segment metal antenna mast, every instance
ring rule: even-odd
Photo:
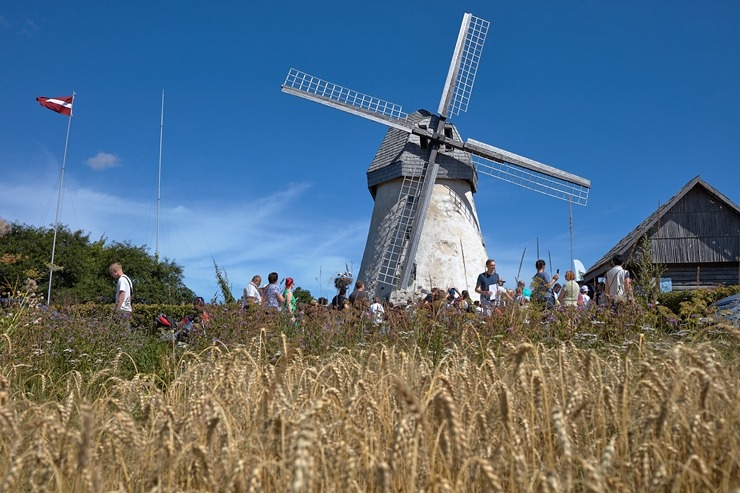
[[[155,252],[155,258],[158,259],[158,250],[160,226],[160,215],[161,193],[161,180],[162,158],[163,130],[163,123],[164,101],[165,93],[163,88],[162,92],[161,111],[160,124],[159,147],[158,174],[157,197],[157,208],[156,229]]]

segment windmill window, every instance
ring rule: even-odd
[[[448,139],[452,140],[453,136],[452,127],[447,127],[447,125],[444,129],[444,134],[446,139]],[[446,151],[450,151],[454,148],[452,146],[445,144],[442,148]]]
[[[423,150],[429,147],[429,140],[428,138],[424,136],[420,136],[420,146]],[[428,127],[427,123],[420,123],[419,122],[418,127],[423,130],[427,130],[429,128]]]

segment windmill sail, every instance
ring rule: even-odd
[[[463,148],[472,154],[477,171],[513,184],[566,201],[570,201],[575,204],[586,206],[590,189],[590,181],[558,169],[472,139],[468,139]]]
[[[281,88],[283,92],[322,104],[405,131],[411,132],[411,125],[406,122],[407,114],[402,111],[402,106],[340,86],[298,70],[291,68]]]
[[[465,14],[463,20],[443,92],[438,111],[441,116],[445,118],[452,115],[458,115],[462,112],[466,112],[468,107],[484,43],[490,25],[489,21],[476,17],[471,14]]]

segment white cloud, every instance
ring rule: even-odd
[[[90,168],[94,170],[102,170],[106,169],[120,166],[121,162],[119,158],[115,155],[110,153],[102,152],[98,152],[98,154],[90,158],[85,161]]]
[[[220,294],[216,281],[213,261],[227,273],[235,296],[240,296],[244,286],[255,273],[266,279],[269,272],[277,271],[281,278],[292,276],[297,285],[310,290],[315,297],[335,294],[331,281],[336,273],[344,270],[345,263],[358,270],[369,221],[365,219],[351,222],[323,218],[314,221],[295,205],[309,200],[310,185],[291,183],[272,194],[248,199],[228,197],[226,201],[189,195],[187,202],[161,207],[159,240],[157,245],[156,206],[146,202],[83,187],[69,180],[65,185],[60,221],[72,230],[88,233],[92,242],[104,237],[108,242],[128,242],[136,246],[146,245],[150,254],[154,255],[156,246],[161,258],[168,258],[184,268],[184,283],[199,295],[209,298]],[[6,220],[37,226],[50,226],[54,221],[57,190],[52,179],[42,183],[15,183],[11,186],[0,182],[0,207]]]
[[[20,30],[20,34],[28,37],[32,37],[34,33],[40,30],[39,26],[31,19],[27,19],[24,23]]]

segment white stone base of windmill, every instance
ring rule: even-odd
[[[394,306],[401,307],[405,307],[409,305],[413,305],[422,301],[428,295],[430,290],[425,289],[411,290],[400,290],[396,289],[391,293],[389,301],[392,302]]]
[[[474,292],[476,277],[485,269],[485,262],[488,257],[481,233],[470,184],[463,180],[438,179],[433,190],[416,257],[415,275],[410,284],[401,290],[409,293],[403,297],[414,296],[435,287],[446,290],[453,286],[459,291],[468,290],[475,299]],[[367,241],[358,278],[364,281],[368,291],[385,299],[388,293],[376,292],[376,288],[383,286],[378,281],[385,238],[390,234],[393,215],[397,208],[401,179],[379,185],[376,192],[374,209]]]

